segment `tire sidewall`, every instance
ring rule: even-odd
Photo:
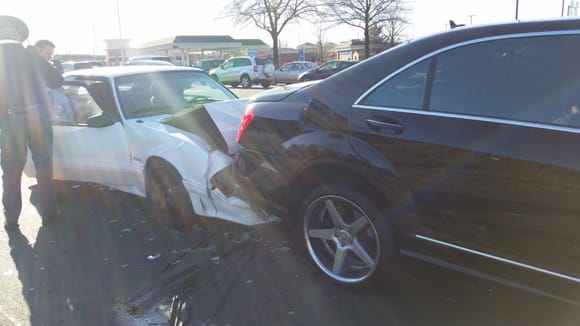
[[[307,252],[312,262],[324,275],[328,279],[340,284],[349,285],[354,285],[362,283],[368,283],[380,280],[386,276],[392,271],[396,264],[395,243],[387,216],[388,212],[388,208],[382,208],[374,203],[371,199],[373,197],[366,194],[357,187],[338,184],[323,184],[312,189],[302,202],[297,212],[298,226],[297,234],[301,237],[302,246],[305,252]],[[328,195],[332,195],[342,197],[352,202],[365,212],[371,221],[378,235],[380,252],[378,264],[376,268],[370,276],[363,280],[355,283],[347,283],[341,282],[329,276],[317,265],[308,248],[308,241],[305,231],[305,223],[306,213],[311,204],[318,199]]]
[[[251,82],[250,78],[246,75],[242,75],[240,79],[240,83],[243,89],[244,88],[250,88],[251,86]]]
[[[155,164],[148,168],[147,174],[146,189],[147,201],[150,208],[157,217],[167,218],[168,223],[177,228],[183,228],[192,224],[194,215],[193,207],[188,193],[176,172],[159,164]],[[166,196],[169,187],[172,187],[175,191],[171,199],[174,205],[177,205],[177,216],[168,216],[162,206],[165,199],[157,198],[153,191],[154,183],[162,190],[161,196]]]

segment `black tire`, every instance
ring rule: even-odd
[[[271,84],[268,82],[264,82],[261,84],[264,89],[268,89],[269,88]]]
[[[303,238],[308,254],[317,267],[331,280],[343,284],[357,284],[378,279],[380,274],[384,276],[391,271],[396,263],[395,257],[395,245],[386,215],[386,210],[382,209],[360,190],[349,186],[330,184],[316,187],[305,199],[299,211],[300,227],[300,233]]]
[[[232,83],[229,85],[233,88],[237,88],[238,87],[238,83]]]
[[[181,178],[176,170],[168,165],[157,162],[152,162],[147,168],[146,191],[148,204],[154,215],[173,227],[179,229],[183,229],[191,226],[194,220],[195,216],[191,200]]]
[[[251,80],[250,80],[249,76],[245,75],[242,75],[240,78],[240,83],[243,89],[244,88],[251,88],[252,84]]]

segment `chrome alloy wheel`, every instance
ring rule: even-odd
[[[303,229],[307,247],[312,258],[321,270],[334,280],[345,283],[357,283],[369,278],[378,266],[380,254],[380,242],[378,234],[372,221],[360,207],[345,197],[334,195],[326,195],[318,198],[312,202],[305,211]]]

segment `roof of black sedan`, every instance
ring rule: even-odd
[[[339,106],[351,104],[373,85],[403,67],[452,46],[473,40],[481,40],[493,37],[522,34],[529,35],[547,33],[554,31],[580,31],[580,18],[561,18],[545,20],[525,21],[474,26],[465,26],[418,38],[385,51],[349,67],[303,90],[310,97],[314,96],[323,102],[329,105]]]

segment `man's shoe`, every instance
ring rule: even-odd
[[[19,231],[19,224],[16,222],[11,222],[5,221],[4,226],[5,230],[8,232],[12,232]]]

